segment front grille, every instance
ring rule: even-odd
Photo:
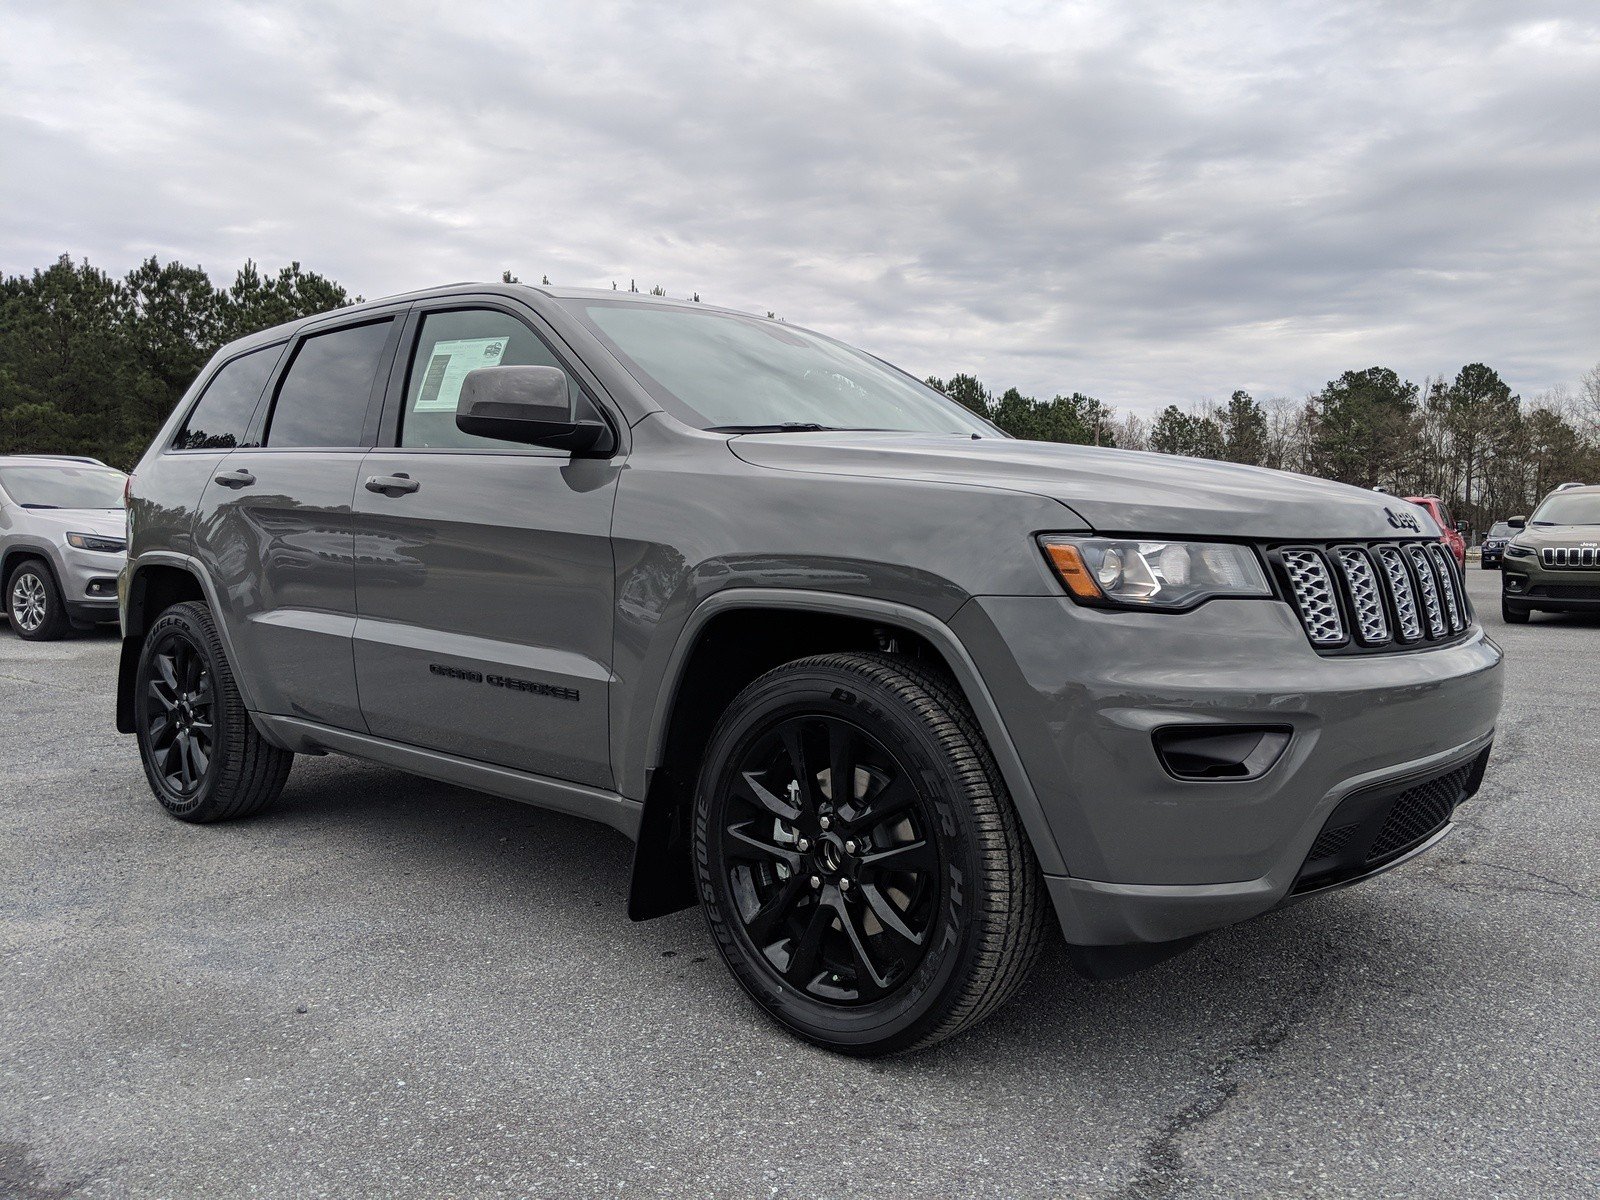
[[[1564,585],[1545,585],[1531,588],[1529,594],[1545,596],[1552,599],[1593,600],[1600,600],[1600,586]]]
[[[1591,569],[1600,568],[1600,547],[1591,545],[1566,547],[1541,547],[1541,559],[1544,566],[1571,569]]]
[[[1442,643],[1465,632],[1473,619],[1463,581],[1451,556],[1441,543],[1413,541],[1280,547],[1269,552],[1310,642],[1323,654],[1405,649],[1420,643]]]
[[[1293,891],[1304,892],[1352,880],[1370,873],[1427,841],[1447,825],[1458,805],[1475,794],[1481,782],[1489,751],[1485,749],[1470,761],[1426,779],[1383,785],[1352,794],[1341,802],[1328,817],[1299,872]]]

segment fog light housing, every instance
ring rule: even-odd
[[[1155,731],[1152,736],[1156,754],[1166,772],[1179,780],[1212,782],[1250,780],[1262,777],[1281,758],[1292,737],[1292,727],[1281,725],[1255,726],[1204,726],[1184,725],[1166,727]]]

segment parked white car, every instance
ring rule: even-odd
[[[26,640],[49,640],[117,618],[117,578],[126,559],[125,474],[93,458],[37,455],[0,456],[0,581],[12,630]]]

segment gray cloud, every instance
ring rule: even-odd
[[[1600,20],[1591,3],[1324,3],[1283,4],[508,4],[0,6],[0,269],[22,271],[66,251],[118,270],[153,252],[225,271],[249,255],[269,265],[294,258],[370,295],[500,272],[603,286],[632,279],[825,328],[926,374],[964,370],[1039,394],[1083,389],[1135,411],[1247,389],[1296,396],[1344,369],[1382,362],[1416,378],[1483,358],[1527,395],[1575,377],[1600,355]]]

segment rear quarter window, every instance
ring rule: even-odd
[[[267,383],[282,345],[278,345],[247,353],[226,363],[211,379],[174,441],[174,448],[186,450],[225,450],[247,445],[245,438],[256,406]]]

